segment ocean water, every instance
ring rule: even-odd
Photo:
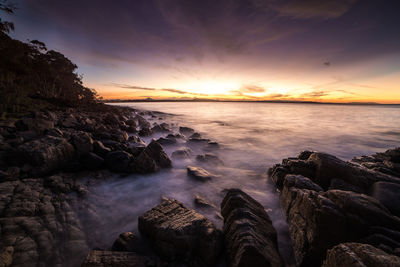
[[[166,113],[146,117],[153,123],[168,122],[176,133],[179,126],[189,126],[204,137],[220,143],[220,148],[210,151],[205,144],[191,144],[181,141],[174,145],[163,146],[169,157],[177,148],[188,147],[193,151],[191,158],[183,160],[173,160],[173,168],[149,175],[131,175],[122,178],[116,177],[92,188],[93,193],[89,199],[102,221],[95,227],[100,236],[96,247],[109,247],[119,234],[125,231],[133,231],[137,233],[137,217],[159,203],[162,196],[175,198],[206,216],[218,227],[222,228],[222,221],[218,213],[219,206],[224,194],[223,189],[236,187],[242,189],[260,202],[267,210],[278,232],[278,240],[281,252],[290,266],[293,262],[293,255],[291,250],[287,224],[279,206],[279,198],[273,186],[267,182],[266,170],[286,157],[296,156],[300,151],[308,149],[330,153],[344,160],[349,160],[353,157],[378,152],[400,145],[400,106],[293,104],[269,103],[149,102],[145,103],[121,103],[116,105]],[[199,182],[187,176],[186,169],[188,165],[200,166],[221,176],[205,183]],[[223,165],[202,164],[196,161],[196,155],[212,152],[223,161]],[[218,209],[197,208],[193,201],[195,194],[199,194],[214,204]],[[144,139],[148,143],[153,139],[167,134],[156,134]]]

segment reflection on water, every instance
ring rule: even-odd
[[[335,105],[257,103],[215,103],[162,102],[158,103],[125,103],[120,105],[130,106],[135,108],[159,111],[175,115],[163,115],[163,120],[154,117],[152,122],[163,122],[174,123],[176,132],[178,125],[192,127],[203,136],[217,142],[222,146],[213,152],[225,163],[220,166],[201,164],[195,160],[195,156],[207,152],[203,144],[187,144],[182,141],[175,145],[163,146],[170,157],[177,148],[190,147],[194,154],[187,160],[173,160],[174,168],[151,175],[132,175],[125,178],[107,182],[94,188],[95,196],[91,199],[102,221],[97,230],[102,233],[99,245],[110,246],[119,233],[126,231],[137,231],[137,217],[158,203],[162,196],[177,198],[190,208],[194,208],[214,222],[219,228],[223,225],[217,210],[194,207],[193,196],[198,193],[208,199],[218,207],[224,195],[221,191],[226,188],[237,187],[241,188],[263,204],[268,211],[279,234],[280,249],[286,258],[290,258],[287,234],[287,226],[280,210],[278,198],[273,189],[266,181],[265,171],[273,164],[280,162],[282,158],[293,156],[306,149],[328,152],[346,160],[356,156],[378,152],[400,144],[400,108],[395,106],[357,106]],[[196,165],[223,176],[206,183],[195,181],[186,175],[186,165]],[[164,134],[157,134],[146,139],[147,142]]]

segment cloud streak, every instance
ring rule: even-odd
[[[142,91],[159,91],[170,92],[172,93],[186,95],[186,94],[191,95],[195,95],[208,96],[208,94],[199,93],[195,93],[193,92],[180,90],[172,88],[157,88],[147,87],[132,85],[123,84],[115,83],[110,83],[112,86],[125,89],[137,90]]]

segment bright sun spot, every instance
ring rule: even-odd
[[[210,95],[218,95],[231,94],[232,89],[233,90],[238,90],[240,86],[234,82],[220,81],[198,81],[200,82],[195,82],[191,84],[187,84],[186,86],[193,92]]]

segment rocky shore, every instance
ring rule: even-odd
[[[187,165],[187,176],[201,184],[225,177],[205,169],[201,162],[221,167],[225,163],[212,153],[219,145],[187,127],[169,124],[164,114],[119,107],[105,106],[97,110],[70,110],[36,112],[19,120],[0,121],[0,266],[234,266],[285,266],[285,260],[279,251],[277,234],[268,213],[261,204],[241,190],[228,188],[220,193],[224,196],[219,208],[200,195],[193,196],[195,205],[207,209],[214,209],[224,222],[221,230],[205,216],[174,199],[164,197],[160,203],[137,218],[139,235],[132,232],[121,233],[109,247],[101,245],[97,241],[102,232],[88,227],[88,221],[100,223],[102,219],[87,200],[93,185],[116,176],[123,177],[128,174],[149,174],[173,167],[173,160],[188,158],[193,153],[189,147],[177,149],[168,156],[163,147],[178,143],[199,144],[210,152],[195,156],[199,166]],[[280,195],[281,205],[287,220],[296,260],[298,266],[400,266],[400,176],[400,148],[373,155],[356,158],[349,162],[345,162],[331,155],[304,150],[296,157],[285,159],[268,170],[268,183],[276,187]],[[150,140],[156,132],[160,138]]]

